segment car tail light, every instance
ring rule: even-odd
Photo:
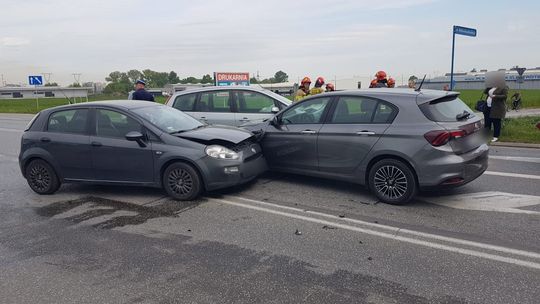
[[[453,130],[449,131],[443,130],[439,130],[435,131],[431,131],[425,134],[424,135],[424,136],[429,143],[434,146],[440,146],[444,145],[453,139],[457,139],[463,137],[467,135],[466,131],[462,130]]]

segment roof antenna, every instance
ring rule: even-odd
[[[425,74],[418,88],[414,90],[418,92],[420,91],[423,84],[425,80],[426,76],[426,74]]]

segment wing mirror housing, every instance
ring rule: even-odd
[[[147,146],[144,140],[145,138],[145,137],[141,132],[135,131],[131,131],[125,135],[126,140],[130,141],[134,141],[138,143],[140,147],[145,147]]]
[[[281,110],[277,107],[275,106],[271,108],[271,112],[275,114],[279,112]]]
[[[275,115],[270,122],[270,124],[277,127],[281,125],[281,120],[279,116],[277,115]]]

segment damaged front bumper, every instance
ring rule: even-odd
[[[208,156],[201,159],[199,166],[203,172],[204,176],[206,190],[210,191],[242,184],[250,181],[254,179],[259,175],[268,170],[267,164],[259,145],[255,143],[242,147],[242,150],[237,152],[240,156],[237,160],[221,159],[216,159]]]

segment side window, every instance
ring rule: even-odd
[[[391,123],[391,122],[395,116],[395,114],[396,110],[394,108],[387,104],[383,102],[379,102],[373,119],[373,123]]]
[[[59,111],[52,114],[49,118],[47,129],[50,132],[68,133],[81,134],[85,134],[86,130],[88,115],[88,109],[78,109],[76,110],[71,110]]]
[[[126,134],[132,131],[142,131],[142,127],[140,123],[130,117],[116,111],[99,109],[96,114],[97,121],[96,122],[96,132],[97,136],[101,137],[105,137],[124,138]]]
[[[329,97],[325,97],[323,98],[317,98],[307,101],[301,103],[289,109],[281,115],[281,120],[283,124],[315,124],[320,123],[323,114],[331,98]]]
[[[340,124],[366,124],[371,123],[372,117],[378,102],[379,101],[363,97],[340,97],[337,103],[336,107],[332,116],[331,123]]]
[[[216,91],[214,92],[208,92],[200,93],[200,98],[196,105],[196,112],[230,112],[229,95],[229,91]]]
[[[174,102],[173,107],[179,110],[184,111],[193,111],[196,97],[196,94],[187,94],[185,95],[181,95],[177,97],[176,98]]]
[[[274,99],[262,94],[256,92],[242,91],[237,91],[237,104],[238,112],[243,113],[272,113],[272,108],[275,107],[275,103]]]

